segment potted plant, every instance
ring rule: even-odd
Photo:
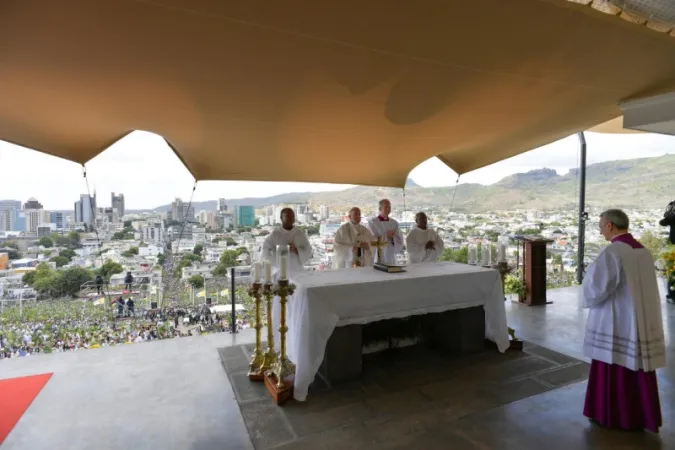
[[[524,301],[526,293],[526,287],[520,275],[516,273],[507,275],[504,282],[505,292],[507,294],[513,294],[517,295],[520,302]]]

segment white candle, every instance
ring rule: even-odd
[[[482,265],[485,266],[489,266],[490,264],[490,245],[488,244],[483,243],[481,248],[482,250]]]
[[[265,271],[265,280],[267,283],[271,283],[272,282],[271,271],[271,263],[269,260],[265,260],[267,261],[264,261]]]
[[[504,243],[500,243],[499,248],[499,262],[506,262],[506,246]]]
[[[259,283],[261,279],[261,267],[259,262],[257,262],[253,264],[253,278],[255,283]]]
[[[280,279],[285,280],[287,279],[287,270],[288,256],[284,255],[280,257]]]
[[[469,248],[468,261],[469,264],[476,264],[477,254],[476,247],[474,246],[470,246]]]

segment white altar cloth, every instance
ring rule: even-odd
[[[505,352],[509,346],[509,340],[504,301],[499,273],[495,270],[449,262],[438,262],[426,264],[408,266],[405,273],[389,274],[369,268],[351,268],[294,274],[292,282],[297,286],[295,292],[287,304],[287,356],[296,366],[294,386],[294,398],[299,401],[306,400],[308,389],[323,360],[326,345],[335,327],[353,324],[363,324],[381,320],[479,306],[483,305],[486,315],[486,337],[496,343],[500,352]],[[273,313],[276,351],[279,349],[279,306],[277,297],[274,302]]]

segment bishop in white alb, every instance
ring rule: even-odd
[[[621,210],[608,210],[601,215],[600,225],[602,234],[612,243],[602,250],[588,269],[582,284],[582,306],[590,309],[584,343],[584,354],[592,359],[584,411],[585,415],[605,427],[629,430],[646,429],[657,432],[662,422],[655,369],[664,367],[666,362],[664,335],[661,313],[661,305],[653,259],[650,252],[628,233],[628,218]]]
[[[351,220],[341,225],[336,234],[334,240],[334,248],[333,269],[339,269],[353,266],[354,261],[358,254],[358,248],[360,248],[361,254],[361,261],[363,266],[372,266],[373,262],[373,257],[370,245],[375,239],[368,228],[360,224],[361,217],[359,208],[351,208],[349,215]]]

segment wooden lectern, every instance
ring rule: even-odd
[[[528,236],[516,236],[513,238],[523,243],[523,281],[526,288],[526,292],[524,298],[519,298],[519,302],[526,304],[530,306],[547,304],[546,287],[546,272],[547,274],[546,260],[547,244],[555,241],[551,240]]]

